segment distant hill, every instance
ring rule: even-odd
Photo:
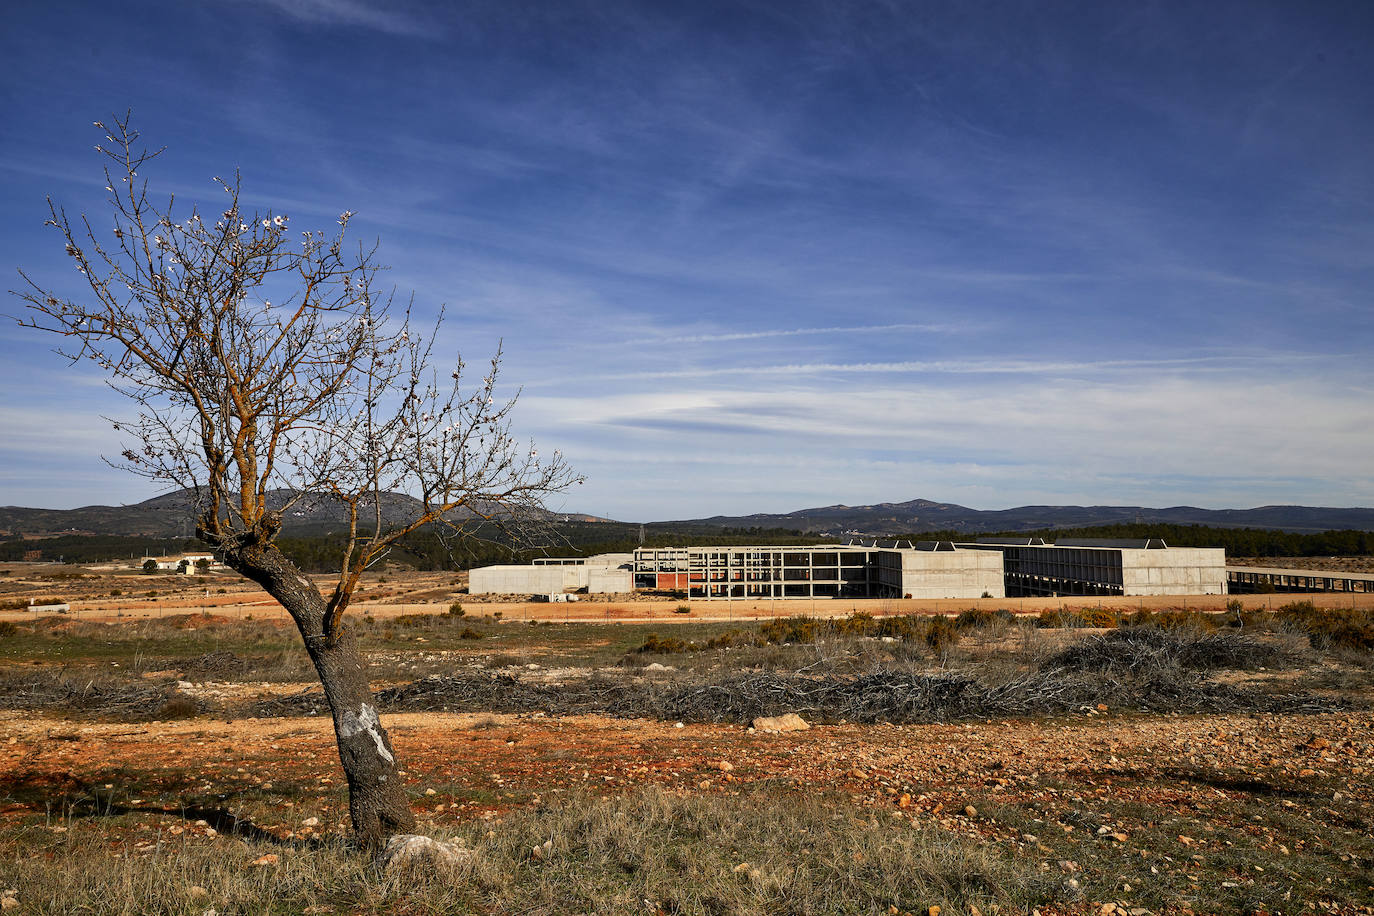
[[[1249,509],[1211,510],[1186,506],[1159,508],[1128,506],[1026,506],[1002,510],[978,510],[954,504],[918,499],[905,502],[855,506],[833,505],[780,514],[761,513],[741,516],[719,516],[682,522],[687,524],[737,528],[788,528],[816,534],[877,536],[951,530],[970,533],[1088,527],[1108,524],[1150,523],[1272,529],[1296,532],[1315,532],[1331,530],[1374,530],[1374,508],[1339,508],[1296,506],[1267,506]]]
[[[1342,508],[1291,506],[1267,506],[1249,509],[1212,510],[1183,506],[1162,509],[1130,506],[1029,506],[1000,510],[978,510],[954,504],[918,499],[905,502],[855,506],[833,505],[780,514],[757,514],[650,523],[654,529],[703,534],[719,529],[788,529],[814,535],[884,536],[932,531],[1007,532],[1136,523],[1267,529],[1306,533],[1345,529],[1374,530],[1374,508]],[[21,533],[28,537],[67,535],[111,535],[168,538],[195,534],[188,495],[181,491],[127,506],[91,506],[68,510],[0,506],[0,536]],[[342,507],[328,501],[296,506],[283,521],[287,534],[304,537],[340,531],[346,520]],[[414,514],[417,501],[405,494],[383,494],[383,517],[396,519]],[[596,526],[612,521],[583,513],[549,513],[550,520]],[[289,495],[284,491],[275,496],[279,506]]]
[[[48,537],[60,535],[111,535],[165,538],[194,536],[194,527],[189,492],[183,491],[160,496],[129,506],[90,506],[68,510],[0,506],[0,534],[9,535],[22,532],[26,537]],[[331,501],[314,500],[293,507],[283,520],[284,532],[296,536],[308,536],[340,531],[348,520],[344,507]],[[382,495],[383,518],[395,520],[414,516],[420,501],[403,494],[387,493]],[[606,521],[590,515],[550,513],[550,518],[584,522]],[[268,502],[279,507],[290,497],[289,491],[277,491]]]

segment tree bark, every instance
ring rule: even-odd
[[[259,584],[286,609],[296,624],[317,672],[332,715],[341,764],[348,782],[350,813],[356,837],[362,846],[375,849],[393,834],[413,832],[416,822],[398,775],[394,752],[389,737],[380,723],[367,676],[367,668],[352,631],[345,625],[330,639],[323,632],[327,605],[314,583],[274,546],[243,549],[225,557],[230,566]]]

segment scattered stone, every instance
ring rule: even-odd
[[[266,867],[275,866],[280,863],[280,856],[274,853],[270,853],[261,856],[249,863],[249,867]]]
[[[974,818],[978,816],[978,812],[975,806],[969,804],[963,810],[963,812],[967,817]]]
[[[319,825],[320,821],[318,817],[311,816],[302,821],[302,827],[315,827]]]
[[[809,725],[797,713],[788,713],[781,716],[765,717],[757,717],[751,722],[752,727],[758,731],[770,733],[779,733],[810,729]]]
[[[193,899],[198,900],[208,897],[208,892],[206,888],[198,885],[193,885],[188,888],[188,895]]]
[[[734,767],[732,764],[727,761],[722,760],[717,763],[716,766],[721,772],[725,772],[727,773],[733,771]]]
[[[16,897],[7,895],[0,898],[0,910],[8,911],[9,910],[16,909],[20,905],[18,900]]]
[[[412,834],[398,834],[390,838],[378,857],[378,863],[384,872],[390,873],[414,867],[457,867],[471,860],[473,852],[456,843],[439,841],[427,836]]]

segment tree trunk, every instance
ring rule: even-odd
[[[366,665],[352,632],[346,625],[329,641],[322,633],[327,605],[315,585],[274,547],[246,549],[239,556],[226,558],[232,567],[259,584],[288,611],[300,631],[331,710],[341,763],[348,783],[350,812],[356,837],[364,847],[375,848],[393,834],[413,832],[416,821],[397,773],[394,753],[388,735],[380,723],[369,684]]]

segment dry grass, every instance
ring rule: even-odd
[[[572,793],[551,804],[515,812],[501,822],[465,824],[455,836],[476,854],[454,873],[392,881],[342,843],[279,845],[222,837],[211,840],[161,833],[147,836],[143,845],[110,843],[103,823],[68,820],[60,834],[37,828],[3,837],[0,884],[17,890],[24,912],[128,914],[279,913],[644,913],[795,914],[921,912],[938,905],[944,913],[1014,911],[1078,896],[1060,874],[1045,873],[1032,861],[825,796],[796,793],[786,798],[765,789],[727,798],[691,797],[649,788],[611,799]],[[250,863],[268,853],[279,855],[279,864],[254,868]]]

